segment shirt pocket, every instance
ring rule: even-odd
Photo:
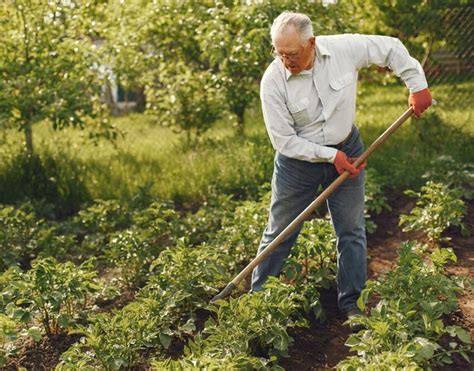
[[[333,91],[338,91],[346,87],[352,83],[354,79],[353,73],[349,72],[339,77],[332,78],[329,83]]]
[[[354,80],[354,75],[349,72],[341,76],[332,78],[329,82],[330,88],[330,92],[333,100],[336,105],[336,110],[341,108],[340,105],[347,101],[351,92],[350,86],[351,86]]]
[[[288,101],[288,108],[296,126],[299,127],[307,125],[310,123],[310,118],[308,108],[309,103],[309,99],[305,97],[297,101]]]

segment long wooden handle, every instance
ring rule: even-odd
[[[310,216],[334,191],[338,187],[350,176],[350,172],[346,170],[332,183],[276,237],[270,244],[247,265],[227,286],[223,291],[211,300],[211,302],[224,298],[229,295],[232,290],[247,276],[252,272],[255,267],[259,264],[280,245],[280,243],[284,240]],[[372,143],[354,163],[355,168],[360,166],[370,155],[386,141],[390,135],[400,127],[414,112],[411,106],[383,133]]]

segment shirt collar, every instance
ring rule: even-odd
[[[315,52],[317,57],[320,56],[329,56],[331,55],[329,51],[325,46],[320,43],[317,42],[317,37],[316,39],[316,50]],[[283,67],[284,68],[286,81],[290,80],[289,79],[292,75],[290,71],[284,67],[284,65],[281,61],[281,63]],[[297,75],[303,75],[312,74],[312,70],[303,70]],[[317,59],[318,58],[315,58],[315,64]],[[314,64],[313,67],[314,69]]]
[[[329,56],[331,55],[329,51],[324,44],[324,43],[319,42],[317,36],[316,38],[316,48],[318,52],[318,55],[323,56]]]
[[[284,67],[284,64],[283,67],[285,72],[285,76],[287,81],[289,80],[289,78],[293,76],[289,70]],[[298,75],[311,75],[312,73],[312,69],[310,70],[305,70],[301,71]],[[313,67],[314,69],[314,66]]]

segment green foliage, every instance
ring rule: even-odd
[[[443,232],[451,225],[460,227],[462,232],[466,232],[462,219],[466,212],[466,208],[465,204],[461,199],[463,191],[457,188],[450,188],[443,184],[430,181],[421,188],[421,192],[415,192],[411,190],[405,191],[405,194],[418,198],[416,202],[416,207],[412,209],[409,215],[402,214],[400,217],[400,223],[404,231],[418,230],[422,230],[426,233],[429,240],[434,244],[450,239],[447,237],[441,237]]]
[[[138,287],[145,282],[151,262],[159,254],[160,248],[153,247],[141,236],[139,232],[131,230],[120,232],[110,235],[110,241],[105,248],[104,257],[108,265],[112,266],[119,269],[120,275],[119,280],[123,282],[127,287],[131,288]]]
[[[429,168],[423,176],[424,179],[432,180],[432,182],[445,184],[447,188],[456,188],[463,189],[464,193],[462,195],[464,199],[471,200],[474,198],[474,164],[469,162],[465,163],[455,161],[453,157],[449,155],[442,155],[432,160]]]
[[[454,312],[457,308],[456,293],[462,293],[464,280],[456,277],[451,278],[447,276],[444,267],[450,261],[457,260],[451,249],[437,249],[428,255],[425,247],[409,243],[403,243],[399,251],[400,257],[394,270],[387,272],[381,280],[368,282],[358,301],[359,308],[363,308],[373,294],[381,299],[371,310],[370,316],[358,319],[367,329],[350,336],[345,344],[358,353],[359,357],[351,357],[339,364],[338,369],[348,370],[354,369],[360,365],[367,365],[373,370],[377,364],[389,367],[407,367],[411,369],[418,369],[423,366],[448,364],[452,362],[452,355],[457,352],[467,359],[467,354],[470,350],[470,337],[467,332],[458,326],[445,326],[441,316]],[[457,336],[460,342],[452,341],[449,349],[444,349],[440,344],[441,336]]]
[[[13,271],[14,277],[5,290],[16,294],[10,303],[6,305],[5,311],[14,319],[23,322],[26,326],[35,321],[39,321],[47,335],[57,334],[61,331],[75,327],[77,323],[91,307],[93,303],[94,295],[99,291],[100,287],[97,282],[92,260],[77,266],[70,262],[64,263],[58,263],[53,257],[37,260],[32,264],[32,268],[25,273],[18,271]]]
[[[223,2],[216,2],[215,6],[208,10],[209,18],[198,30],[198,41],[202,51],[202,57],[209,61],[211,68],[218,71],[218,75],[220,80],[228,111],[234,115],[234,121],[239,131],[243,132],[245,110],[258,96],[258,89],[257,84],[263,73],[263,70],[270,60],[270,40],[268,32],[268,25],[272,23],[268,16],[268,10],[264,4],[254,4],[246,6],[237,5],[237,2],[227,7]]]
[[[90,318],[91,324],[86,328],[81,328],[86,335],[80,342],[75,344],[61,355],[62,362],[57,366],[57,370],[95,369],[114,370],[132,368],[139,360],[139,352],[154,345],[158,347],[159,339],[160,325],[167,321],[167,316],[160,316],[160,310],[164,309],[160,302],[150,301],[145,303],[137,302],[127,305],[123,310],[111,315],[100,314]]]
[[[211,126],[222,114],[222,101],[219,82],[217,76],[210,71],[193,71],[187,64],[178,62],[157,71],[158,75],[152,80],[158,80],[162,86],[160,89],[146,87],[147,101],[147,109],[158,115],[158,119],[162,125],[174,127],[179,130],[185,130],[187,137],[187,145],[193,145],[198,137],[210,128]]]
[[[8,357],[13,356],[16,352],[16,348],[9,346],[9,343],[16,340],[18,336],[17,329],[17,323],[5,315],[0,313],[0,367],[5,367],[7,362]]]
[[[336,239],[333,227],[330,221],[326,219],[313,219],[313,220],[305,222],[297,241],[291,252],[289,258],[285,261],[282,271],[284,279],[295,285],[297,291],[303,295],[305,299],[304,306],[308,313],[311,309],[316,317],[324,321],[326,317],[325,313],[319,298],[318,288],[329,288],[331,284],[335,279],[336,269]]]
[[[365,217],[366,229],[368,233],[373,233],[377,230],[377,226],[374,221],[370,219],[372,214],[380,214],[383,209],[387,210],[391,210],[387,197],[385,194],[385,186],[384,182],[381,178],[375,171],[371,169],[366,169],[365,196]]]
[[[215,245],[221,245],[222,250],[232,257],[230,268],[235,271],[242,269],[255,254],[256,250],[261,238],[268,216],[268,207],[271,193],[267,192],[259,202],[251,201],[245,201],[235,209],[234,214],[226,217],[222,222],[222,228],[217,234],[215,238]]]
[[[57,156],[47,153],[40,156],[35,154],[31,155],[22,151],[17,153],[13,153],[3,157],[4,162],[0,168],[0,203],[11,203],[31,201],[38,213],[43,214],[47,217],[59,217],[77,212],[80,208],[81,204],[89,200],[90,196],[85,186],[84,181],[80,174],[80,170],[75,162],[70,162],[61,155]]]
[[[1,272],[10,266],[18,264],[22,259],[32,259],[38,250],[38,236],[41,240],[40,232],[43,221],[37,219],[35,214],[26,212],[20,209],[2,206],[0,210],[0,252],[1,256],[0,265]]]
[[[145,69],[145,65],[140,43],[144,38],[143,33],[146,32],[146,17],[150,14],[143,9],[149,1],[129,1],[111,0],[98,7],[99,16],[95,17],[96,29],[103,39],[103,43],[98,52],[104,65],[107,65],[110,69],[110,74],[106,77],[112,80],[112,74],[115,73],[116,82],[126,89],[134,89],[139,88],[142,82],[141,78]]]
[[[209,195],[209,197],[196,212],[189,212],[181,218],[177,226],[177,232],[173,235],[182,239],[190,246],[194,246],[214,240],[226,221],[230,221],[234,214],[234,209],[240,204],[233,200],[231,195],[219,194],[217,195]]]
[[[24,204],[19,208],[0,205],[0,272],[6,269],[10,266],[18,265],[27,266],[32,259],[41,255],[54,255],[60,257],[64,257],[74,244],[73,236],[69,235],[60,235],[56,226],[41,219],[32,211],[30,204]]]
[[[195,313],[197,309],[206,307],[210,296],[216,293],[213,285],[222,285],[229,277],[224,265],[229,258],[205,245],[198,248],[191,248],[181,245],[162,251],[150,269],[154,272],[146,286],[141,289],[138,295],[138,300],[115,312],[110,316],[102,315],[94,318],[90,327],[82,327],[81,331],[85,334],[84,340],[76,344],[61,356],[62,361],[58,367],[62,370],[74,369],[78,365],[85,367],[100,367],[108,370],[133,367],[142,361],[142,355],[145,350],[150,350],[163,357],[173,341],[187,336],[195,330]]]
[[[90,234],[96,233],[107,234],[115,231],[124,229],[130,226],[132,218],[131,211],[123,204],[116,200],[110,200],[106,201],[102,200],[95,200],[94,204],[83,210],[79,211],[78,215],[74,217],[74,223],[83,228]]]
[[[293,340],[288,334],[287,328],[306,325],[306,321],[297,315],[303,299],[293,287],[281,283],[275,278],[270,278],[267,283],[265,291],[246,295],[227,301],[221,300],[209,308],[215,313],[216,318],[210,318],[206,323],[203,335],[198,336],[185,348],[185,357],[177,361],[168,360],[163,362],[153,362],[154,369],[160,369],[164,368],[176,370],[186,369],[191,366],[214,369],[217,359],[221,364],[230,367],[253,367],[257,369],[264,369],[269,362],[276,362],[279,357],[287,356],[287,351]],[[269,353],[269,360],[260,359],[250,354],[258,352]]]
[[[181,243],[175,247],[167,249],[160,254],[159,258],[154,261],[151,267],[153,274],[148,283],[140,292],[140,295],[148,297],[157,295],[161,296],[167,293],[171,296],[181,297],[179,312],[189,316],[196,309],[205,306],[209,298],[216,292],[212,287],[217,287],[224,284],[229,275],[227,266],[231,258],[225,256],[223,252],[205,244],[196,248],[189,248]]]
[[[442,45],[448,45],[456,41],[456,34],[449,32],[450,23],[443,20],[446,10],[459,6],[467,5],[468,1],[463,0],[437,1],[426,2],[422,0],[408,1],[397,1],[389,2],[381,0],[371,0],[373,1],[356,2],[355,9],[364,12],[367,17],[366,24],[376,33],[380,33],[389,34],[398,37],[405,42],[413,55],[421,61],[422,65],[427,61],[434,47]]]
[[[92,4],[86,1],[68,2],[20,1],[9,0],[0,9],[3,20],[0,24],[0,41],[3,46],[0,52],[0,119],[24,131],[26,135],[26,147],[30,155],[33,151],[32,124],[45,119],[49,120],[55,129],[71,126],[82,126],[93,123],[89,120],[92,116],[97,120],[93,124],[102,128],[108,133],[113,133],[106,119],[99,119],[101,104],[99,100],[101,85],[98,72],[93,70],[92,65],[100,60],[96,57],[91,35],[93,23],[89,17]]]

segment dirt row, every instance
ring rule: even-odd
[[[327,321],[322,324],[312,320],[309,328],[292,329],[290,334],[294,339],[294,343],[289,352],[290,357],[280,363],[285,369],[302,371],[309,370],[322,370],[334,368],[342,359],[354,354],[344,344],[350,334],[349,329],[343,325],[345,320],[337,308],[337,292],[335,287],[321,292],[321,300],[327,313]],[[369,260],[368,271],[369,279],[375,278],[392,267],[397,257],[397,249],[404,240],[423,239],[422,233],[408,233],[402,232],[398,225],[400,214],[409,212],[414,206],[414,201],[402,195],[391,197],[389,202],[392,207],[391,211],[384,211],[373,218],[378,227],[375,233],[367,235]],[[450,242],[458,258],[458,263],[449,265],[448,272],[451,274],[467,276],[474,280],[474,236],[466,237],[461,236],[458,229],[452,228],[445,233],[452,238]],[[447,319],[448,322],[462,326],[471,332],[471,337],[474,337],[474,296],[471,292],[459,298],[459,309],[452,317]],[[474,234],[474,200],[470,200],[468,213],[464,220],[468,229]],[[461,359],[455,359],[453,366],[441,368],[445,370],[471,370],[472,368]]]

